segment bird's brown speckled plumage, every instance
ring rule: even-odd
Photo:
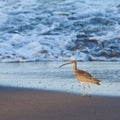
[[[86,71],[80,70],[74,70],[74,74],[75,74],[77,80],[81,82],[91,83],[99,85],[101,84],[99,82],[101,81],[94,78],[88,73]]]
[[[88,72],[81,70],[77,69],[77,62],[74,60],[69,63],[66,63],[60,66],[61,67],[67,64],[72,64],[73,71],[77,80],[81,82],[87,83],[91,83],[95,84],[100,85],[99,81],[100,83],[100,80],[98,80],[93,77],[92,78],[92,74],[91,76]]]
[[[60,66],[59,68],[63,66],[68,64],[72,64],[73,73],[75,74],[76,79],[82,83],[87,83],[90,89],[89,83],[96,84],[96,85],[100,85],[100,80],[98,80],[91,75],[87,72],[82,70],[77,69],[77,62],[74,60],[68,63],[66,63]],[[84,88],[85,90],[85,87]]]

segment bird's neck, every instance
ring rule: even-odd
[[[75,64],[72,65],[73,71],[76,71],[77,69],[77,65]]]

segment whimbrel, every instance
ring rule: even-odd
[[[85,93],[85,88],[84,83],[87,83],[90,90],[90,83],[98,85],[100,85],[100,80],[98,80],[91,75],[87,72],[82,70],[77,69],[77,62],[74,60],[70,61],[72,62],[66,63],[64,64],[59,67],[60,68],[65,65],[70,64],[72,64],[73,72],[75,75],[76,79],[80,82],[81,82],[81,84],[83,88],[83,96]]]

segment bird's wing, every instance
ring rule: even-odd
[[[91,79],[92,75],[87,72],[82,70],[78,70],[79,74],[83,76],[90,77]]]
[[[92,75],[87,72],[82,70],[78,70],[78,74],[81,75],[77,77],[82,80],[85,79],[90,82],[95,81],[100,82],[100,80],[95,79]]]

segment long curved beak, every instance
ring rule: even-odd
[[[65,65],[70,64],[72,63],[64,63],[66,64],[62,64],[62,65],[58,67],[60,68]]]

